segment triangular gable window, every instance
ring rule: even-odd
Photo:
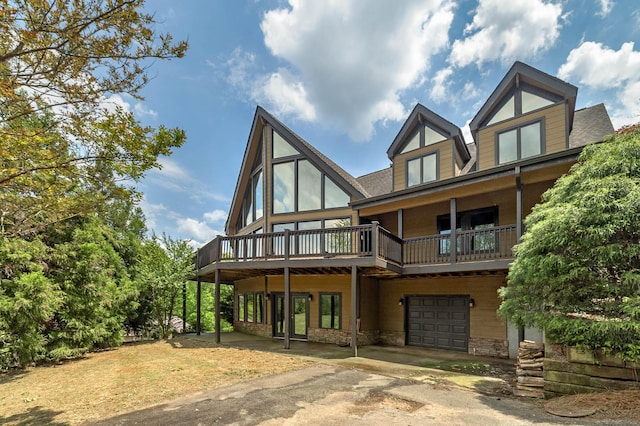
[[[300,153],[283,138],[278,133],[274,131],[273,134],[273,143],[272,158],[276,159],[296,155]]]
[[[422,126],[416,133],[409,141],[400,152],[401,154],[405,153],[427,146],[443,141],[447,139],[447,137],[428,126]]]
[[[515,117],[515,97],[513,94],[505,103],[493,116],[488,122],[487,125],[489,125],[505,120]]]
[[[537,109],[548,106],[553,104],[554,102],[541,96],[531,93],[527,91],[523,90],[522,93],[522,113],[524,114]]]

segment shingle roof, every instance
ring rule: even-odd
[[[601,103],[596,105],[575,111],[573,126],[569,139],[569,143],[570,147],[584,146],[589,143],[602,141],[607,136],[614,133],[614,129],[604,104]]]
[[[386,194],[392,192],[392,168],[388,166],[388,168],[374,172],[358,177],[357,180],[364,188],[366,190],[370,197]]]

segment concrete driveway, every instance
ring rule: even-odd
[[[428,424],[469,425],[484,425],[627,424],[590,418],[572,419],[557,417],[545,412],[539,401],[514,398],[494,392],[505,384],[498,378],[472,376],[419,367],[414,358],[424,359],[425,351],[403,351],[369,346],[369,356],[349,357],[346,349],[328,345],[316,348],[300,341],[285,353],[290,355],[310,357],[318,362],[307,368],[212,390],[104,420],[95,424],[104,425],[212,425],[216,424],[253,425],[423,425]],[[273,343],[272,339],[263,340],[236,336],[227,338],[228,345],[267,350]],[[482,389],[493,389],[491,393],[483,393]],[[275,351],[280,351],[276,344]]]

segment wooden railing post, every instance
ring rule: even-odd
[[[214,243],[216,248],[216,252],[215,252],[212,260],[217,262],[221,261],[223,257],[222,248],[222,237],[218,236],[215,238],[216,242]]]
[[[285,260],[289,260],[290,252],[290,234],[289,236],[290,230],[285,228],[284,233],[284,240],[285,238],[284,245],[284,256]]]
[[[457,263],[457,211],[456,198],[452,198],[450,201],[450,225],[451,229],[450,236],[451,239],[450,244],[450,249],[451,263]]]
[[[379,222],[377,221],[372,221],[371,240],[371,245],[372,255],[375,260],[378,257],[379,253],[378,240]]]

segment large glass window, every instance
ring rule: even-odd
[[[494,228],[498,223],[498,211],[497,207],[486,208],[456,213],[456,231],[460,233],[457,238],[457,254],[464,253],[490,251],[495,249],[495,234],[492,232],[466,233],[462,232],[475,230],[479,231]],[[450,215],[442,215],[437,217],[437,226],[440,235],[451,235],[451,224]],[[444,237],[440,243],[440,255],[450,255],[450,237]]]
[[[417,185],[423,183],[434,181],[438,179],[438,156],[437,152],[434,152],[425,156],[413,159],[407,161],[407,187]]]
[[[529,112],[552,105],[561,100],[562,97],[545,91],[536,87],[525,83],[521,83],[520,87],[512,89],[509,94],[502,103],[497,108],[493,115],[487,120],[485,125],[490,125],[529,113]]]
[[[284,163],[278,163],[273,165],[273,214],[292,212],[295,210],[295,194],[294,190],[295,186],[295,177],[294,170],[295,162],[292,161]]]
[[[294,148],[283,138],[277,132],[273,131],[272,133],[273,137],[273,143],[272,158],[276,159],[279,158],[297,155],[298,151]]]
[[[245,313],[245,299],[244,294],[238,294],[237,299],[238,305],[237,303],[238,321],[244,321],[246,320]]]
[[[405,146],[401,151],[401,153],[405,153],[414,150],[418,149],[420,146],[420,132],[419,130]]]
[[[486,125],[489,125],[511,118],[515,117],[515,96],[511,96],[505,103],[493,116]]]
[[[341,329],[341,294],[337,293],[320,293],[320,328],[331,329]]]
[[[254,178],[253,182],[254,182],[255,206],[255,220],[259,219],[263,217],[263,186],[262,171],[260,170]]]
[[[522,114],[553,104],[554,102],[541,96],[531,93],[527,91],[523,90],[521,94],[522,98]]]
[[[255,313],[254,304],[254,295],[253,293],[250,293],[246,294],[246,314],[247,322],[254,322],[254,311]]]
[[[321,209],[322,179],[322,173],[307,160],[300,160],[298,163],[298,211],[304,211]]]
[[[424,126],[417,130],[415,135],[409,140],[400,152],[401,154],[409,152],[418,149],[418,148],[427,146],[443,141],[447,139],[447,137],[435,130],[428,126]]]
[[[350,196],[341,189],[329,178],[326,175],[324,178],[324,209],[332,208],[343,207],[347,206],[350,201]]]
[[[542,125],[542,121],[529,124],[498,133],[496,137],[497,141],[497,160],[498,164],[503,164],[541,154],[543,146]]]

